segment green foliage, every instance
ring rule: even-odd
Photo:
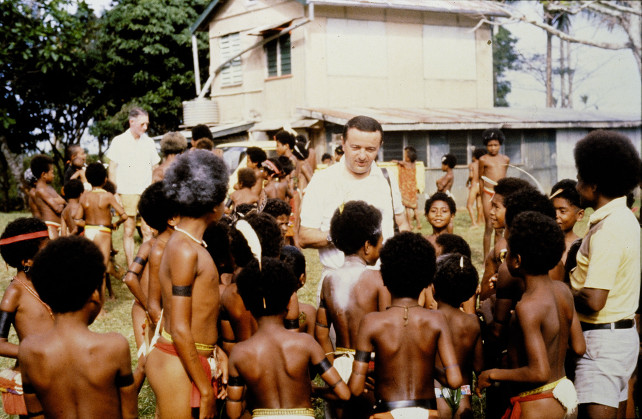
[[[500,26],[493,39],[493,68],[495,91],[495,106],[504,107],[509,106],[506,97],[511,92],[511,83],[506,79],[505,72],[508,70],[519,70],[521,66],[520,57],[515,50],[515,45],[517,41],[508,30]]]
[[[103,76],[99,84],[101,106],[95,114],[95,121],[90,131],[104,143],[123,130],[126,125],[128,109],[134,105],[141,106],[150,112],[150,135],[158,134],[177,129],[182,120],[182,101],[195,97],[194,78],[190,26],[209,2],[208,0],[123,0],[102,15],[102,26],[97,42],[103,54],[99,67]],[[208,50],[207,33],[198,33],[199,51]],[[207,74],[207,60],[201,57],[201,62],[205,64],[200,73]]]

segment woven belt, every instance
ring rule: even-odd
[[[624,319],[619,321],[611,323],[594,324],[590,323],[581,322],[581,327],[583,331],[591,330],[610,329],[626,329],[634,327],[634,319]]]

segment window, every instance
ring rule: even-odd
[[[241,58],[237,57],[223,68],[220,74],[222,86],[233,86],[242,84],[242,71]],[[219,39],[219,45],[221,53],[221,61],[224,62],[241,52],[240,38],[239,33],[233,33],[224,36]]]
[[[265,44],[265,50],[267,62],[267,77],[278,77],[291,74],[291,43],[289,34],[286,34]]]
[[[457,160],[457,165],[466,165],[468,162],[468,132],[464,131],[438,131],[430,133],[430,168],[441,168],[441,159],[446,154],[453,154]]]

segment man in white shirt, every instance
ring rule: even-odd
[[[301,213],[300,242],[303,247],[318,248],[320,260],[324,267],[324,274],[330,269],[337,269],[343,265],[344,257],[343,253],[334,247],[329,236],[330,221],[336,209],[343,203],[354,200],[364,200],[382,212],[382,233],[384,241],[394,235],[394,223],[398,225],[400,231],[409,231],[410,227],[404,211],[397,180],[391,177],[389,182],[380,168],[376,165],[375,160],[383,140],[383,131],[381,125],[374,119],[364,116],[356,116],[346,123],[343,133],[342,144],[345,155],[340,162],[314,174],[308,186],[302,202]]]
[[[109,160],[109,179],[116,184],[118,192],[128,217],[124,224],[123,245],[128,266],[132,264],[134,253],[134,232],[136,225],[137,206],[141,194],[151,183],[153,169],[159,164],[160,160],[154,141],[145,134],[149,124],[149,117],[147,112],[139,107],[133,107],[129,113],[129,129],[122,134],[115,137],[105,155]],[[151,238],[151,232],[148,226],[143,221],[141,227],[143,234],[143,242]]]

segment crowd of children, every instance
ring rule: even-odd
[[[168,162],[141,196],[138,211],[155,235],[142,244],[123,278],[133,297],[132,318],[138,361],[133,372],[128,342],[118,333],[97,334],[88,328],[101,311],[110,283],[108,272],[112,253],[111,232],[128,218],[116,195],[106,190],[107,171],[101,163],[84,164],[77,149],[70,155],[75,165],[60,197],[53,188],[53,161],[42,155],[33,158],[30,170],[36,179],[33,198],[39,218],[19,218],[8,224],[0,237],[0,255],[17,272],[0,302],[0,356],[18,359],[14,368],[0,372],[0,384],[5,412],[30,417],[137,417],[137,395],[146,377],[156,397],[156,416],[163,418],[242,418],[315,417],[312,397],[326,399],[326,418],[473,418],[473,395],[485,396],[484,414],[489,418],[563,418],[579,409],[585,417],[598,417],[585,405],[599,403],[576,393],[572,374],[590,344],[585,330],[605,329],[581,316],[593,302],[580,300],[578,311],[575,265],[591,249],[573,231],[588,204],[599,206],[599,192],[586,170],[579,184],[567,178],[554,185],[548,197],[524,180],[505,176],[508,158],[498,153],[504,136],[497,129],[483,132],[489,154],[476,156],[478,167],[470,167],[471,198],[467,207],[474,223],[472,208],[480,188],[486,225],[491,227],[481,278],[472,262],[470,245],[451,230],[457,207],[450,193],[455,156],[443,156],[444,177],[437,181],[440,191],[426,199],[424,212],[433,233],[400,232],[383,243],[381,211],[364,201],[343,202],[331,218],[329,239],[346,256],[343,265],[323,277],[316,306],[299,301],[297,292],[306,282],[306,260],[297,245],[296,224],[290,219],[312,174],[306,140],[279,133],[276,138],[279,158],[268,159],[262,149],[248,148],[248,168],[239,171],[237,189],[226,206],[228,171],[223,160],[203,148],[182,153],[187,143],[174,133],[163,138]],[[640,182],[640,158],[628,156],[628,175]],[[415,151],[407,147],[402,169],[414,168]],[[613,330],[636,325],[626,319],[612,322]],[[405,200],[404,204],[413,217],[418,203]],[[18,346],[8,340],[11,325],[18,335]],[[616,141],[606,133],[601,141]]]

